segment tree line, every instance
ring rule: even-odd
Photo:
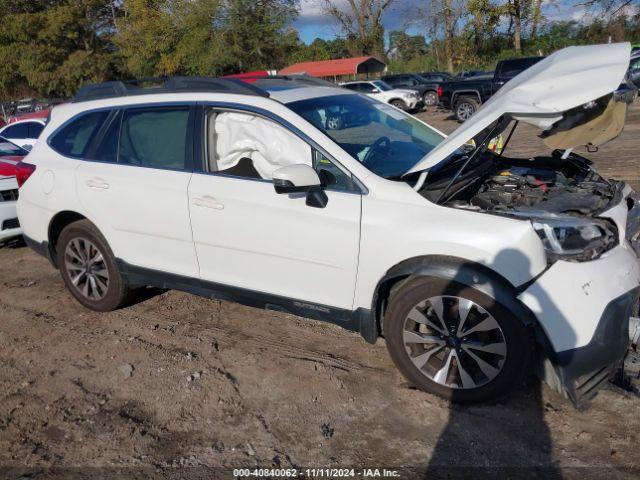
[[[491,68],[499,59],[516,55],[545,54],[567,45],[624,40],[640,40],[640,18],[634,13],[634,0],[586,0],[602,14],[594,21],[548,21],[543,14],[544,0],[314,0],[326,15],[333,19],[341,34],[333,40],[316,39],[308,45],[303,42],[292,24],[300,12],[300,0],[0,0],[0,96],[3,100],[27,96],[68,97],[83,83],[119,79],[182,75],[221,75],[261,69],[277,69],[296,62],[339,58],[358,55],[373,55],[389,62],[392,71],[458,70],[470,68]],[[384,19],[392,7],[404,17],[405,30],[385,32]],[[409,36],[406,30],[418,33]]]

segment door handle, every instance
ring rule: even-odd
[[[197,206],[219,210],[224,209],[224,205],[216,200],[213,196],[203,196],[194,198],[192,203]]]
[[[103,179],[99,178],[92,178],[94,179],[90,179],[85,182],[87,186],[91,188],[102,189],[109,189],[110,185]]]

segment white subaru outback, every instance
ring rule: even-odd
[[[251,85],[230,79],[174,78],[155,88],[117,82],[82,87],[72,103],[55,108],[39,142],[20,166],[19,218],[29,246],[51,259],[72,295],[90,310],[107,311],[122,307],[135,287],[154,285],[333,322],[360,334],[371,343],[383,335],[392,359],[412,385],[457,402],[477,402],[501,395],[532,369],[577,404],[591,397],[619,364],[629,345],[629,326],[637,308],[640,280],[638,259],[640,204],[625,182],[602,179],[588,159],[571,152],[574,145],[603,143],[621,131],[627,107],[612,97],[628,67],[630,46],[626,44],[566,48],[546,58],[508,83],[449,138],[397,108],[346,90],[318,85],[307,79],[266,79]],[[509,140],[500,152],[488,148],[491,140],[521,121],[541,128],[550,153],[532,158],[505,155]],[[327,118],[340,116],[342,129],[328,129]]]

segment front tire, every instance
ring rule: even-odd
[[[412,386],[457,403],[475,403],[497,398],[519,383],[523,378],[529,363],[532,347],[528,332],[518,319],[490,297],[480,291],[453,281],[430,277],[410,277],[393,289],[387,311],[384,318],[384,329],[388,351],[395,364]]]
[[[406,105],[404,101],[396,99],[391,101],[390,104],[404,111],[406,111],[408,110],[408,106]]]
[[[117,309],[124,305],[128,299],[130,290],[128,285],[117,268],[114,256],[105,238],[95,226],[87,220],[80,220],[69,225],[62,230],[56,245],[56,252],[57,264],[66,287],[75,298],[83,305],[91,310],[105,312]]]

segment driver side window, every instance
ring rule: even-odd
[[[316,170],[324,187],[329,189],[346,190],[353,190],[353,183],[350,175],[346,174],[330,160],[314,149],[302,139],[281,125],[267,118],[249,113],[215,109],[206,112],[205,125],[205,158],[207,171],[218,174],[250,179],[271,181],[275,170],[281,167],[297,164],[307,164]]]
[[[281,167],[296,164],[312,165],[312,154],[310,146],[283,127],[261,116],[235,111],[211,110],[206,114],[206,164],[208,171],[231,176],[259,179],[271,181],[274,171]]]

